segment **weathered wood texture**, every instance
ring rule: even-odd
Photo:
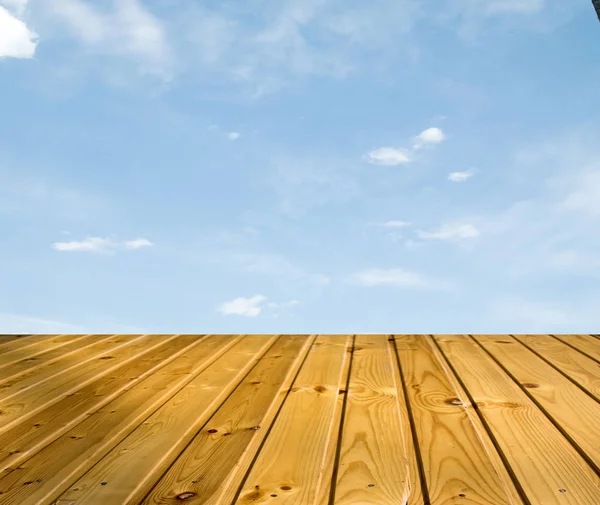
[[[0,505],[254,505],[600,505],[600,338],[594,335],[13,335],[0,335]]]

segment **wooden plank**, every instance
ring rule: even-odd
[[[521,491],[532,505],[597,505],[600,501],[600,480],[593,470],[567,440],[532,402],[521,389],[470,337],[447,336],[436,339],[468,390],[486,424],[486,428],[493,437],[510,470],[519,484]],[[512,342],[503,336],[497,336],[497,342]]]
[[[350,369],[352,361],[352,352],[355,336],[352,336],[349,346],[350,355],[344,362],[341,373],[342,381],[342,386],[338,392],[333,414],[332,419],[333,434],[337,436],[336,442],[328,443],[323,460],[322,471],[323,478],[317,494],[317,499],[314,505],[329,505],[332,498],[332,491],[334,487],[334,481],[337,477],[336,472],[338,461],[338,449],[340,438],[340,432],[347,399]]]
[[[432,505],[453,504],[462,498],[475,504],[500,505],[520,503],[518,495],[500,460],[495,454],[492,443],[470,406],[466,395],[435,346],[431,337],[403,335],[395,337],[403,374],[414,419],[418,446],[427,485],[427,498]]]
[[[331,475],[323,475],[323,467],[329,453],[329,444],[337,444],[338,427],[333,425],[333,421],[339,392],[346,384],[346,379],[343,375],[346,360],[350,357],[351,336],[323,335],[317,338],[306,359],[282,408],[271,427],[264,444],[259,451],[234,503],[246,504],[268,500],[271,495],[276,494],[278,504],[313,504],[321,494],[321,487],[330,485]]]
[[[29,335],[15,335],[3,334],[1,335],[0,336],[0,350],[2,344],[16,340],[21,339]]]
[[[591,335],[580,335],[552,335],[557,339],[561,341],[599,363],[600,363],[600,340]]]
[[[111,373],[109,377],[101,377],[83,388],[34,415],[26,422],[18,424],[0,435],[0,470],[17,467],[21,462],[39,451],[90,415],[145,378],[195,346],[201,343],[204,337],[195,335],[184,335],[172,340],[122,365]]]
[[[496,336],[477,336],[476,341],[493,356],[496,361],[518,382],[526,393],[546,414],[560,430],[579,450],[579,451],[600,476],[600,432],[598,426],[600,419],[600,403],[593,399],[517,341],[509,337],[504,337],[501,342]],[[503,342],[506,340],[512,341],[512,345]]]
[[[86,360],[67,370],[59,370],[57,374],[49,376],[38,382],[35,377],[28,379],[25,387],[22,380],[17,380],[15,384],[4,384],[0,394],[0,433],[21,422],[43,409],[80,389],[98,378],[109,374],[122,364],[128,362],[175,337],[163,335],[136,336],[133,340],[126,336],[119,336],[106,342],[102,342],[96,345],[104,348],[102,355],[93,354],[92,358]]]
[[[538,353],[539,355],[600,401],[600,366],[591,359],[549,335],[517,335],[515,338],[534,352]]]
[[[403,505],[427,505],[424,497],[419,466],[418,458],[421,454],[417,454],[414,438],[416,435],[416,429],[412,424],[414,421],[410,407],[409,397],[401,370],[401,366],[395,344],[395,335],[390,335],[388,339],[388,343],[396,361],[396,365],[394,368],[395,383],[397,384],[399,403],[400,417],[400,421],[406,445],[405,450],[408,462],[408,482],[410,486],[407,499]]]
[[[8,342],[0,346],[0,370],[5,367],[20,360],[40,355],[54,348],[59,348],[72,342],[87,336],[82,334],[78,335],[71,335],[65,334],[63,335],[37,335],[23,340],[19,339]]]
[[[334,505],[394,505],[407,503],[410,492],[408,461],[405,433],[408,426],[402,427],[399,407],[398,386],[395,381],[394,368],[394,358],[385,335],[358,335],[355,340],[341,445]]]
[[[0,362],[2,359],[2,354],[17,349],[27,346],[31,344],[43,341],[51,338],[61,336],[59,335],[37,335],[33,334],[31,335],[17,335],[15,339],[11,339],[4,342],[0,342]]]
[[[250,335],[240,342],[174,396],[112,450],[88,472],[77,481],[57,500],[58,504],[65,503],[82,503],[103,505],[107,503],[139,504],[160,476],[193,438],[222,402],[274,343],[276,336]]]
[[[140,504],[181,504],[181,497],[186,497],[185,502],[190,505],[217,505],[231,502],[234,497],[238,484],[246,472],[277,411],[281,405],[314,337],[287,335],[280,338],[209,421]]]
[[[0,391],[2,391],[2,385],[9,381],[13,382],[17,377],[22,378],[23,375],[41,377],[51,364],[55,370],[64,370],[76,363],[82,350],[86,349],[95,344],[106,341],[114,337],[111,335],[100,336],[94,335],[88,335],[81,338],[77,339],[62,346],[49,349],[38,355],[16,361],[3,367],[0,366]]]
[[[211,336],[185,354],[142,381],[100,409],[16,468],[3,472],[0,478],[0,505],[42,505],[54,500],[150,415],[184,386],[197,378],[204,370],[227,352],[242,337],[220,336]]]

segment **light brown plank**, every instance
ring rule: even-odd
[[[332,476],[323,474],[324,464],[327,458],[329,445],[337,443],[338,427],[333,422],[339,390],[345,386],[347,378],[342,375],[350,352],[351,336],[323,336],[317,338],[297,378],[254,463],[235,503],[246,504],[267,501],[272,494],[277,494],[277,504],[288,505],[314,504],[320,495],[322,486],[329,486]]]
[[[600,365],[584,355],[549,335],[516,335],[515,338],[553,365],[600,401]]]
[[[432,505],[452,504],[461,502],[490,505],[504,505],[521,502],[500,460],[494,453],[492,444],[470,406],[467,397],[435,346],[431,338],[427,336],[397,335],[396,343],[417,432],[417,437],[427,485],[428,497]]]
[[[400,415],[400,422],[406,443],[405,450],[407,454],[408,466],[408,481],[410,485],[408,497],[405,505],[426,505],[422,487],[420,471],[417,457],[418,457],[413,437],[416,436],[416,432],[411,425],[412,413],[410,409],[408,391],[406,391],[404,381],[400,371],[401,367],[397,353],[395,343],[395,335],[390,335],[388,341],[389,346],[396,362],[394,369],[395,381],[397,385]]]
[[[25,337],[30,335],[28,335],[22,334],[24,335],[4,334],[0,335],[0,350],[2,345],[3,344],[16,340],[21,339],[21,340]]]
[[[576,349],[596,361],[600,363],[600,339],[597,338],[591,335],[582,335],[554,335],[555,338]]]
[[[547,414],[575,444],[580,447],[580,451],[600,476],[600,404],[589,396],[534,354],[511,337],[505,337],[501,340],[511,340],[512,344],[499,343],[499,339],[494,336],[477,336],[476,340],[491,354],[504,369],[517,380],[526,392]]]
[[[260,359],[278,337],[274,336],[251,335],[246,337],[162,406],[65,492],[60,497],[57,504],[75,502],[102,505],[107,503],[138,504],[154,485],[160,476],[177,457],[223,401]]]
[[[105,342],[102,342],[84,350],[84,354],[91,354],[71,368],[54,370],[50,364],[52,374],[41,378],[36,375],[26,378],[20,377],[13,382],[4,384],[0,392],[0,433],[23,421],[43,409],[82,388],[98,378],[109,374],[122,364],[128,362],[160,345],[173,339],[176,335],[146,335],[132,339],[126,336],[118,336]],[[94,352],[98,346],[104,349],[100,356]]]
[[[215,414],[141,503],[145,504],[179,504],[185,496],[185,503],[191,505],[218,505],[232,501],[240,481],[246,472],[277,411],[282,403],[294,377],[314,337],[287,335],[280,338]]]
[[[13,362],[0,369],[0,392],[4,394],[3,385],[9,382],[13,385],[18,385],[18,388],[25,387],[21,381],[26,377],[33,378],[38,382],[45,376],[50,376],[56,373],[56,370],[62,371],[77,364],[83,351],[97,344],[113,339],[112,335],[99,336],[93,335],[88,335],[58,347],[54,347],[38,355]],[[48,370],[55,370],[54,372],[48,372]]]
[[[0,341],[0,363],[2,360],[2,355],[7,352],[10,352],[14,350],[28,346],[32,344],[53,338],[63,336],[61,335],[37,335],[34,334],[30,335],[18,335],[16,339],[10,339],[4,342]]]
[[[196,345],[200,344],[204,337],[193,335],[185,335],[172,340],[122,365],[111,373],[109,377],[101,377],[83,388],[34,415],[26,422],[20,423],[0,435],[0,470],[17,467],[20,463],[45,447],[95,411],[112,401],[119,395],[129,390],[150,374],[155,372]]]
[[[410,426],[401,426],[401,416],[399,408],[398,387],[394,376],[395,358],[384,335],[358,335],[355,340],[340,455],[334,505],[394,505],[407,503],[410,491],[406,434],[410,439]]]
[[[600,480],[591,468],[541,411],[531,401],[518,385],[469,337],[447,336],[438,339],[441,347],[458,373],[479,409],[508,464],[531,504],[558,505],[597,505],[600,501]],[[498,342],[511,340],[503,336],[496,336]]]
[[[342,419],[345,409],[349,378],[350,368],[352,360],[351,353],[354,346],[354,340],[355,336],[352,336],[349,345],[350,356],[345,361],[341,373],[342,380],[340,389],[338,393],[332,417],[332,436],[337,436],[337,440],[328,443],[323,460],[322,471],[323,477],[319,488],[315,505],[329,505],[333,494],[334,480],[337,480],[336,471],[338,459],[338,449],[340,438],[339,434],[342,426]]]
[[[33,336],[25,339],[19,339],[8,342],[0,346],[0,371],[5,367],[10,365],[20,360],[38,356],[53,349],[62,347],[72,342],[83,338],[87,336],[82,334],[78,335],[50,335],[46,336],[40,335]]]
[[[4,472],[0,482],[0,505],[46,505],[54,500],[148,417],[182,388],[230,349],[242,337],[220,336],[211,336],[182,356],[140,382],[134,387],[97,411],[32,457],[10,472]]]

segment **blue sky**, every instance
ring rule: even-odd
[[[0,328],[2,332],[310,333],[411,332],[597,332],[600,322],[600,119],[598,108],[600,25],[589,0],[455,0],[441,3],[430,0],[202,0],[0,0]]]

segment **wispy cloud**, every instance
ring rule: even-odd
[[[53,319],[28,315],[5,313],[0,313],[0,327],[4,333],[24,334],[35,333],[46,334],[81,333],[87,333],[89,329],[79,325]]]
[[[368,153],[366,157],[366,161],[372,164],[388,166],[392,166],[409,163],[411,160],[407,151],[407,150],[400,148],[384,147],[380,147]]]
[[[383,269],[372,268],[355,273],[350,277],[353,281],[367,287],[378,286],[388,286],[405,288],[434,290],[439,289],[447,289],[450,285],[446,281],[431,279],[417,272],[412,271],[399,268]]]
[[[417,231],[417,236],[424,240],[459,240],[476,238],[482,233],[472,224],[464,223],[466,224],[443,224],[438,230],[429,232],[420,230]]]
[[[220,260],[228,263],[234,267],[242,269],[248,273],[262,275],[272,276],[279,279],[284,279],[307,282],[319,286],[325,286],[329,284],[331,280],[328,276],[321,274],[313,273],[301,267],[294,264],[282,256],[277,254],[257,253],[241,253],[235,252],[233,253],[220,255]]]
[[[73,252],[93,252],[97,253],[104,252],[114,252],[119,249],[125,249],[134,250],[154,245],[147,239],[140,238],[128,241],[118,242],[108,238],[93,237],[89,237],[80,241],[55,242],[52,246],[56,251]]]
[[[240,297],[222,304],[219,308],[220,312],[225,315],[234,315],[250,317],[257,317],[262,311],[264,307],[262,306],[267,299],[267,297],[260,295],[256,295],[249,298]]]
[[[13,58],[28,59],[33,58],[36,50],[38,37],[36,33],[29,29],[23,20],[19,17],[22,13],[26,3],[13,1],[6,3],[8,7],[13,7],[14,14],[0,4],[0,58]]]
[[[396,220],[391,220],[381,224],[382,227],[387,228],[395,229],[400,228],[405,228],[411,226],[411,223],[406,221]]]
[[[101,9],[83,0],[54,0],[44,7],[54,20],[66,28],[70,33],[91,50],[101,54],[124,55],[132,57],[138,60],[143,71],[161,74],[165,79],[171,73],[171,55],[165,29],[161,21],[137,0],[120,0],[114,3],[113,9]]]
[[[236,140],[241,137],[240,133],[236,132],[229,132],[231,133],[227,133],[226,136],[229,140]]]
[[[475,174],[471,171],[456,171],[458,172],[453,172],[448,175],[448,180],[449,180],[453,182],[463,182],[467,180],[473,176]]]

